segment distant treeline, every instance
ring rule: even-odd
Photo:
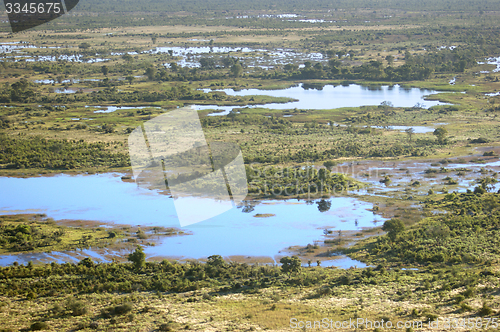
[[[182,12],[205,13],[209,11],[224,12],[254,10],[269,10],[282,11],[286,13],[302,10],[370,9],[374,10],[379,9],[419,10],[434,11],[477,11],[498,10],[498,2],[494,0],[459,0],[455,1],[443,0],[430,1],[426,0],[416,2],[409,0],[377,0],[373,1],[361,0],[339,0],[335,1],[311,0],[306,2],[298,0],[274,0],[270,1],[264,0],[247,1],[239,0],[177,0],[167,1],[145,0],[134,1],[130,0],[108,0],[104,1],[86,0],[79,3],[75,9],[77,11],[106,13],[107,12]]]
[[[116,153],[108,151],[109,143],[100,142],[94,143],[88,143],[81,140],[47,139],[36,137],[25,139],[12,138],[4,134],[0,134],[0,166],[7,168],[27,168],[56,169],[66,170],[90,167],[104,166],[117,167],[130,165],[128,154]]]
[[[35,29],[40,30],[49,29],[60,30],[83,29],[92,29],[105,27],[192,24],[222,25],[261,28],[303,27],[311,24],[286,17],[266,16],[264,14],[306,14],[308,18],[316,18],[325,19],[323,23],[314,23],[319,26],[328,26],[330,20],[338,20],[338,25],[374,25],[376,20],[390,22],[390,24],[404,24],[407,19],[439,21],[442,14],[450,14],[461,18],[465,15],[470,18],[481,21],[483,17],[488,17],[489,12],[498,11],[498,2],[494,0],[456,1],[444,0],[402,1],[392,0],[384,1],[352,0],[330,1],[316,0],[309,1],[289,0],[267,1],[261,0],[253,1],[213,0],[209,1],[193,0],[156,1],[152,0],[110,0],[104,1],[88,0],[80,1],[72,13]],[[0,23],[0,31],[10,31],[7,22]],[[5,10],[4,3],[0,3],[0,10]],[[329,15],[325,18],[324,13]]]

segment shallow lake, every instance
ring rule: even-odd
[[[369,87],[356,84],[342,85],[326,85],[320,89],[308,88],[304,83],[297,86],[284,89],[272,90],[246,89],[236,91],[232,89],[224,89],[215,91],[222,91],[231,96],[245,96],[260,95],[298,99],[296,102],[282,103],[271,103],[263,105],[230,106],[211,106],[216,110],[224,111],[212,115],[227,115],[232,109],[245,108],[254,108],[258,107],[281,110],[296,109],[311,109],[315,110],[340,108],[345,107],[356,107],[372,105],[378,106],[385,101],[392,103],[396,107],[412,107],[419,103],[427,108],[432,106],[446,104],[441,102],[433,100],[424,100],[427,96],[438,93],[439,91],[430,90],[415,88],[404,88],[398,85],[390,86]],[[207,105],[193,105],[198,109],[208,109]],[[203,89],[205,93],[213,90],[208,89]]]
[[[500,71],[500,57],[489,57],[491,58],[487,58],[484,62],[478,62],[478,64],[489,64],[494,65],[497,67],[491,71],[493,73],[498,72]],[[480,71],[480,73],[489,73],[491,72],[490,71]]]
[[[418,161],[412,160],[390,161],[361,161],[354,163],[349,162],[337,165],[331,170],[334,172],[343,172],[359,180],[372,185],[371,189],[369,194],[380,196],[385,192],[404,192],[405,186],[424,194],[431,188],[436,192],[440,192],[444,187],[450,192],[455,191],[461,193],[474,189],[478,184],[477,179],[492,175],[486,174],[481,174],[481,168],[495,173],[500,171],[500,162],[496,156],[489,160],[479,163],[465,162],[457,163],[459,158],[449,159],[449,163],[445,164],[436,163],[436,160]],[[391,182],[388,186],[379,182],[388,173],[391,177]],[[458,182],[455,186],[446,184],[445,177],[450,177]],[[495,192],[500,189],[500,182],[491,185],[491,191]],[[422,184],[415,187],[410,186],[413,181],[418,181]],[[447,172],[440,172],[441,168],[447,169]],[[426,170],[434,170],[434,173],[427,173]],[[461,169],[463,174],[457,174]]]
[[[237,255],[274,257],[278,255],[287,255],[285,249],[293,245],[306,245],[323,238],[323,230],[328,227],[333,230],[357,230],[378,225],[385,219],[368,211],[373,205],[350,197],[332,197],[330,211],[319,212],[317,201],[279,200],[253,201],[243,207],[237,207],[210,219],[182,228],[193,234],[189,235],[163,238],[156,246],[144,249],[148,257],[161,256],[184,258],[201,258],[216,254],[227,256]],[[97,175],[59,175],[50,177],[20,178],[0,177],[0,214],[35,213],[44,213],[56,220],[69,219],[94,220],[110,223],[150,226],[180,227],[178,221],[172,198],[158,192],[141,188],[132,182],[123,182],[120,174],[99,174]],[[212,201],[207,198],[183,198],[188,205],[198,209],[210,209]],[[12,264],[13,256],[0,256],[0,265]],[[364,264],[347,259],[339,260],[339,265],[349,263],[360,267]],[[276,216],[265,218],[253,217],[257,214],[273,214]],[[16,259],[23,260],[22,255],[17,255]]]
[[[413,128],[415,134],[416,133],[427,133],[432,132],[436,129],[434,127],[418,126],[372,126],[370,127],[381,129],[393,130],[400,131],[405,131],[408,129]]]
[[[202,57],[209,56],[222,57],[229,56],[238,58],[240,63],[250,68],[257,67],[264,69],[271,69],[278,65],[284,65],[290,63],[300,64],[303,68],[304,61],[326,62],[326,58],[323,54],[315,52],[309,53],[305,53],[295,49],[274,48],[266,49],[262,49],[246,47],[222,47],[197,46],[193,47],[157,47],[144,53],[166,53],[171,52],[173,56],[182,58],[178,60],[171,61],[182,67],[187,67],[191,68],[200,67],[199,61]],[[166,63],[165,66],[170,68],[170,63]],[[250,52],[252,56],[247,56]]]
[[[158,108],[160,107],[150,106],[84,106],[87,108],[98,108],[100,109],[93,112],[96,113],[110,113],[114,112],[118,110],[129,110],[144,109],[148,108],[152,109],[154,108]]]

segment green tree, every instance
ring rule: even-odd
[[[288,273],[289,274],[299,272],[301,269],[301,263],[300,259],[296,256],[292,256],[292,257],[285,256],[280,259],[280,263],[283,264],[281,268],[284,273]]]
[[[238,63],[237,63],[232,66],[231,67],[231,72],[234,77],[239,77],[243,71],[243,70],[242,66]]]
[[[407,60],[407,62],[412,60],[413,58],[412,54],[408,51],[405,51],[405,53],[404,58],[406,62]]]
[[[129,62],[133,61],[133,57],[129,54],[127,53],[123,55],[122,54],[122,59],[123,59],[128,62]]]
[[[234,58],[234,57],[229,56],[222,59],[222,65],[226,68],[230,68],[236,63],[238,59]]]
[[[132,253],[128,255],[128,261],[132,262],[134,266],[135,269],[138,270],[142,269],[145,265],[145,260],[146,256],[141,246],[137,246],[136,250]]]
[[[388,63],[388,65],[392,65],[394,60],[394,57],[391,55],[387,55],[385,58],[385,59]]]
[[[380,108],[381,107],[385,110],[389,109],[390,108],[394,107],[393,103],[389,101],[384,101],[380,104]]]
[[[284,70],[287,72],[292,72],[297,70],[298,69],[298,65],[294,64],[287,64],[285,65],[284,66]]]
[[[317,201],[318,209],[321,213],[329,211],[331,207],[331,203],[332,204],[330,200],[328,200],[328,201],[323,199],[318,202]]]
[[[171,63],[170,64],[170,69],[175,72],[179,69],[179,65],[178,67],[177,63],[173,62]]]
[[[87,49],[91,47],[91,45],[89,43],[85,42],[83,44],[82,42],[79,46],[80,49]]]
[[[108,75],[109,71],[108,67],[104,65],[101,67],[101,72],[106,76]]]
[[[132,76],[127,76],[126,79],[129,83],[129,84],[133,84],[131,83],[133,82],[135,78]]]
[[[467,63],[465,60],[461,60],[458,62],[457,69],[460,72],[464,72],[466,67]]]
[[[211,256],[209,256],[207,261],[207,265],[215,267],[221,267],[225,266],[225,262],[221,255],[213,255]]]
[[[337,164],[333,161],[329,160],[323,163],[323,167],[324,165],[329,171],[333,170],[331,169]]]
[[[152,67],[148,67],[145,72],[145,73],[149,80],[153,80],[155,76],[155,69]]]
[[[414,128],[407,128],[405,131],[409,138],[410,143],[412,139],[412,136],[415,132]]]
[[[447,130],[443,127],[439,127],[434,130],[433,135],[435,135],[439,144],[445,144],[446,142],[446,135],[448,134]]]
[[[391,219],[386,221],[385,221],[383,225],[382,230],[386,231],[389,238],[393,241],[396,239],[397,235],[404,231],[405,227],[402,221],[398,219]]]
[[[88,257],[84,259],[79,262],[78,265],[82,265],[87,267],[89,268],[94,267],[94,263],[90,257]]]
[[[204,57],[199,60],[200,65],[202,69],[214,69],[216,66],[216,62],[214,58],[210,57]]]

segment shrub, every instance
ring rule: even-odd
[[[323,286],[317,290],[317,296],[323,296],[330,295],[332,293],[331,288],[327,286]]]
[[[83,322],[79,322],[75,328],[75,330],[82,330],[87,328],[87,324]]]
[[[34,331],[44,330],[48,329],[48,326],[46,322],[34,322],[30,327],[31,330]]]
[[[475,294],[475,289],[472,287],[470,287],[466,289],[467,290],[463,292],[463,296],[466,298],[470,298],[471,297]]]
[[[64,311],[64,309],[61,305],[57,304],[56,304],[49,310],[54,314],[58,314]]]
[[[478,315],[483,316],[488,316],[492,314],[493,312],[493,310],[485,303],[483,303],[483,305],[481,309],[479,310]]]
[[[296,256],[289,257],[285,256],[280,259],[280,263],[282,264],[281,268],[283,272],[284,273],[288,273],[290,274],[294,272],[299,272],[301,269],[301,263],[300,259]]]
[[[427,320],[434,321],[438,319],[438,315],[430,313],[426,315]]]
[[[103,310],[102,315],[106,317],[114,316],[119,315],[123,315],[128,313],[132,311],[133,309],[133,304],[129,302],[123,304],[112,307],[109,307]]]
[[[90,257],[87,257],[85,258],[78,263],[78,265],[86,266],[86,267],[90,268],[94,266],[94,263]]]
[[[147,239],[148,237],[148,236],[143,230],[139,229],[136,234],[139,239]]]
[[[175,331],[177,326],[175,325],[178,325],[172,322],[168,322],[170,323],[165,323],[160,325],[158,329],[160,331]]]
[[[87,306],[84,302],[75,300],[76,299],[69,299],[66,305],[66,309],[70,311],[73,316],[80,316],[86,314],[88,310]]]
[[[341,283],[339,284],[346,285],[350,285],[352,283],[352,279],[349,275],[345,275],[341,277],[339,281]]]
[[[471,307],[464,302],[461,302],[459,305],[461,313],[462,312],[471,311],[472,309],[472,307]]]
[[[386,231],[389,238],[393,241],[395,240],[398,234],[404,231],[405,227],[402,221],[398,219],[391,219],[386,221],[385,221],[383,225],[382,230]]]
[[[169,326],[168,324],[163,324],[157,329],[160,331],[172,331],[172,330]]]
[[[136,250],[131,254],[128,255],[128,260],[132,262],[134,265],[135,269],[139,270],[143,268],[145,265],[145,260],[146,256],[141,246],[137,246]]]
[[[218,255],[211,255],[213,256],[209,256],[207,260],[207,266],[218,268],[220,267],[224,267],[226,264],[222,256]]]
[[[482,138],[476,138],[478,139],[473,139],[469,142],[477,144],[488,143],[489,141],[488,139]]]
[[[388,185],[392,182],[391,181],[390,177],[386,175],[386,176],[378,182],[382,183],[386,185]]]

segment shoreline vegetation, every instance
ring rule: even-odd
[[[134,248],[138,245],[149,246],[154,246],[156,241],[161,241],[162,237],[189,235],[186,231],[171,227],[151,226],[142,227],[137,226],[110,224],[105,222],[85,220],[61,220],[57,221],[42,214],[27,214],[0,215],[0,254],[41,253],[47,253],[65,251],[75,251],[87,249],[92,249],[129,250]]]

